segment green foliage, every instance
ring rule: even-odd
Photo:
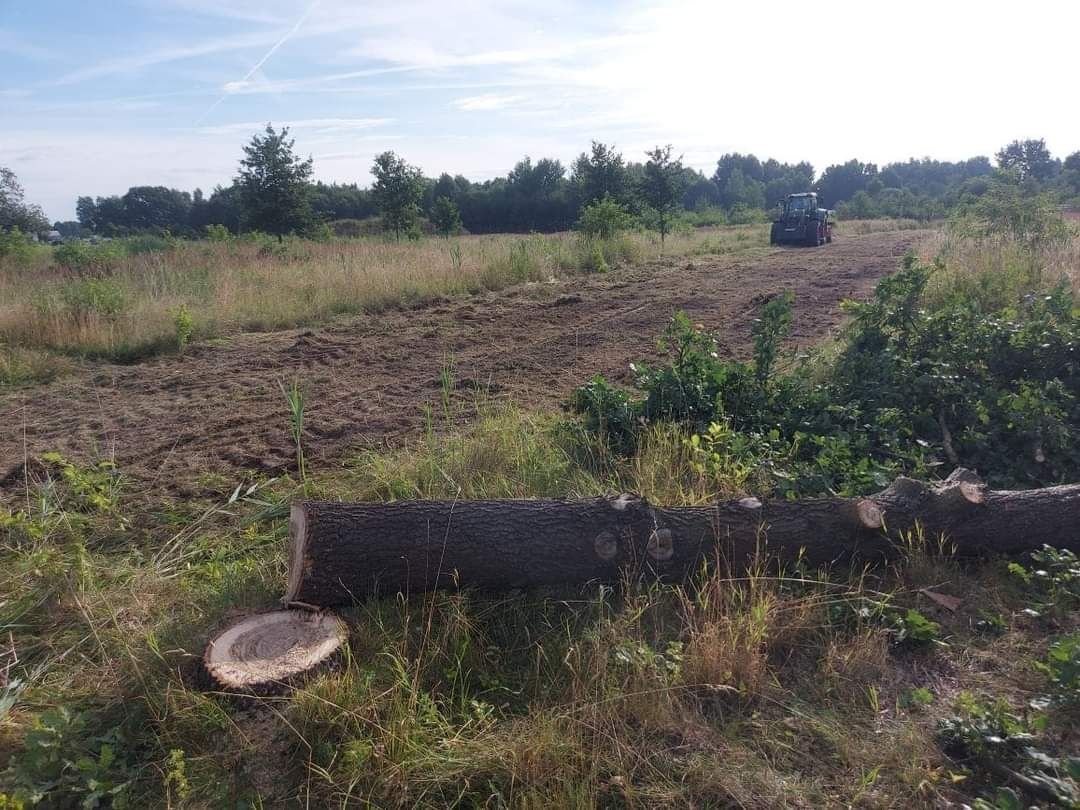
[[[20,263],[26,262],[33,253],[33,245],[29,237],[16,226],[8,230],[0,229],[0,259],[8,257]]]
[[[1008,572],[1028,587],[1037,601],[1029,608],[1029,612],[1037,613],[1050,609],[1073,609],[1080,603],[1080,560],[1075,553],[1068,549],[1058,549],[1045,544],[1041,549],[1030,553],[1032,564],[1029,568],[1016,561],[1008,563]]]
[[[116,319],[127,310],[129,302],[127,292],[119,282],[113,278],[89,276],[65,282],[60,288],[60,301],[66,313],[76,321],[81,322],[93,317]]]
[[[398,239],[415,228],[418,222],[424,187],[422,172],[391,151],[387,151],[376,156],[372,168],[372,174],[375,179],[372,192],[386,228],[392,231]]]
[[[754,361],[755,373],[760,384],[764,384],[771,375],[776,356],[782,341],[790,330],[792,318],[791,312],[795,294],[788,290],[781,294],[773,297],[765,303],[761,310],[759,318],[755,320],[751,331],[754,345]]]
[[[48,230],[49,224],[40,206],[26,203],[23,189],[13,171],[5,167],[0,167],[0,232],[17,229],[24,233],[32,233]]]
[[[228,242],[232,237],[232,235],[226,226],[219,224],[209,224],[205,226],[206,238],[212,242]]]
[[[622,201],[626,195],[628,184],[627,168],[620,153],[613,147],[597,141],[593,141],[589,152],[580,154],[573,164],[572,171],[572,182],[577,188],[579,196],[585,207],[609,197],[616,201]]]
[[[571,396],[571,407],[580,414],[587,429],[605,437],[613,449],[623,453],[629,453],[636,447],[640,421],[642,417],[642,403],[633,399],[625,390],[610,385],[603,376],[597,375],[587,383],[575,389]]]
[[[630,228],[633,222],[633,217],[625,207],[609,195],[604,197],[584,207],[577,226],[584,234],[604,239],[611,239],[621,232]]]
[[[288,140],[289,127],[283,127],[279,133],[269,123],[263,135],[255,134],[249,143],[243,147],[244,156],[241,160],[235,183],[239,190],[245,228],[279,236],[307,231],[312,222],[310,202],[310,181],[313,170],[313,159],[302,160],[294,151],[295,140]]]
[[[101,732],[93,728],[93,718],[61,706],[42,713],[24,736],[22,749],[11,758],[5,779],[15,786],[14,798],[27,804],[58,808],[88,808],[109,807],[119,810],[130,806],[130,793],[134,772],[127,758],[124,732],[118,727]]]
[[[908,708],[922,708],[933,704],[934,700],[934,695],[932,691],[925,687],[914,687],[901,695],[900,702],[901,707]]]
[[[194,331],[194,320],[192,315],[185,305],[181,304],[174,313],[174,322],[177,350],[183,352],[192,338]]]
[[[120,242],[104,242],[97,244],[81,241],[71,241],[58,246],[54,251],[54,261],[59,267],[81,275],[108,275],[118,268],[127,253]]]
[[[641,403],[628,396],[644,422],[680,422],[699,434],[718,421],[767,439],[766,459],[784,462],[771,468],[776,489],[782,493],[867,492],[881,487],[898,471],[921,476],[944,464],[959,464],[982,471],[995,486],[1033,486],[1073,480],[1080,475],[1080,394],[1080,320],[1069,289],[1063,285],[1044,295],[1028,295],[1006,308],[989,313],[967,297],[951,297],[929,309],[922,304],[927,281],[942,265],[925,266],[908,256],[901,271],[881,281],[871,302],[847,305],[852,318],[834,358],[825,363],[799,362],[789,371],[777,372],[775,359],[791,321],[791,296],[782,294],[766,302],[753,328],[755,355],[753,364],[719,360],[715,336],[694,327],[684,314],[676,315],[660,343],[671,359],[664,367],[635,366],[634,386],[644,395]],[[623,420],[592,415],[591,424],[623,425]],[[578,402],[594,409],[598,402],[586,397]],[[625,447],[625,435],[615,443]]]
[[[1075,633],[1058,640],[1050,646],[1045,661],[1036,663],[1037,668],[1048,676],[1052,685],[1054,698],[1063,702],[1080,703],[1080,633]]]
[[[661,251],[676,211],[681,205],[680,201],[685,182],[685,174],[681,158],[672,158],[672,145],[657,147],[647,153],[648,160],[644,167],[643,177],[640,183],[639,193],[645,203],[656,215],[657,225],[661,238]]]
[[[589,253],[585,268],[588,271],[594,273],[604,273],[609,272],[610,268],[606,260],[602,246],[599,244],[593,244]]]
[[[74,464],[59,453],[48,452],[41,455],[41,460],[57,470],[71,497],[65,508],[85,512],[109,513],[115,510],[122,481],[113,462],[106,460],[99,461],[92,465],[83,467]]]
[[[912,646],[923,646],[938,642],[941,628],[939,624],[928,619],[921,613],[914,609],[909,609],[901,614],[896,615],[893,624],[897,643]]]
[[[462,229],[462,225],[460,211],[456,203],[448,197],[440,196],[434,202],[431,214],[431,221],[437,233],[445,237],[459,233]]]
[[[962,234],[980,239],[1010,240],[1022,246],[1035,256],[1047,248],[1066,242],[1069,232],[1055,200],[1048,194],[1033,194],[1015,182],[1001,179],[992,182],[987,191],[972,202],[960,209],[953,221],[953,227]]]
[[[279,386],[288,406],[290,419],[289,426],[289,432],[295,444],[297,467],[301,482],[306,482],[306,469],[303,442],[305,403],[304,390],[299,380],[295,379],[287,389],[283,380],[279,380]]]
[[[1040,748],[1040,735],[1048,723],[1045,715],[1021,716],[1014,713],[1007,702],[999,699],[991,703],[978,699],[967,692],[961,692],[954,706],[955,714],[943,718],[938,722],[937,735],[938,741],[945,753],[957,760],[989,771],[994,774],[1016,773],[1015,781],[1065,807],[1074,807],[1080,800],[1077,778],[1080,774],[1077,759],[1052,757]],[[999,790],[992,805],[984,801],[982,807],[999,808],[1020,807],[1015,795],[1010,796]]]

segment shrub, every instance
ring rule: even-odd
[[[16,227],[9,230],[0,229],[0,258],[11,257],[18,262],[24,261],[33,253],[33,246],[31,240]]]
[[[206,238],[212,242],[226,242],[230,240],[232,235],[225,225],[217,224],[209,224],[205,226],[206,234]]]
[[[847,307],[853,316],[835,359],[815,367],[805,360],[784,372],[776,371],[777,352],[790,324],[791,297],[779,295],[767,302],[753,328],[755,355],[753,364],[719,360],[716,337],[694,326],[684,314],[676,315],[660,343],[671,359],[665,366],[634,366],[637,395],[581,396],[572,401],[592,425],[619,428],[613,444],[628,446],[625,421],[596,409],[611,406],[636,409],[641,424],[659,421],[681,423],[700,435],[716,422],[759,436],[772,462],[773,484],[780,493],[866,493],[882,486],[899,471],[919,476],[946,465],[976,468],[995,486],[1042,485],[1076,479],[1080,470],[1080,376],[1080,314],[1074,312],[1071,291],[1062,284],[1048,295],[1029,295],[1007,308],[989,314],[969,299],[951,299],[930,310],[921,306],[927,279],[941,267],[922,265],[908,256],[901,271],[881,281],[871,301]]]
[[[61,299],[64,306],[74,319],[81,322],[92,316],[98,316],[110,319],[115,318],[124,312],[128,303],[126,291],[117,281],[109,278],[89,277],[66,282],[61,288]]]
[[[633,222],[633,218],[627,209],[609,196],[605,195],[603,199],[594,202],[583,209],[577,227],[586,235],[609,239],[630,228]]]
[[[125,255],[123,248],[117,242],[106,242],[95,245],[87,242],[75,241],[65,243],[57,247],[54,252],[54,260],[61,268],[83,275],[106,275],[116,270]]]
[[[591,249],[589,250],[588,257],[584,265],[583,269],[595,273],[604,273],[609,272],[610,268],[606,260],[602,246],[596,243],[592,243]]]
[[[181,305],[176,311],[174,315],[174,322],[177,347],[178,351],[183,352],[187,345],[190,341],[194,331],[194,323],[192,315],[185,305]]]

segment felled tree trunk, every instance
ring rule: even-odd
[[[864,499],[828,498],[760,502],[755,497],[700,507],[657,508],[632,495],[573,501],[535,500],[365,504],[302,502],[291,509],[288,602],[320,607],[355,602],[374,596],[455,587],[495,589],[617,580],[628,572],[668,581],[684,579],[708,559],[738,573],[763,552],[783,562],[799,556],[812,567],[856,558],[872,562],[892,555],[901,537],[919,527],[930,540],[943,536],[960,556],[1007,554],[1038,548],[1044,543],[1080,549],[1080,484],[1025,491],[989,491],[973,473],[960,469],[937,486],[900,477],[884,491]]]

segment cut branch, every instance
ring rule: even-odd
[[[635,496],[569,501],[404,502],[389,504],[302,502],[292,508],[287,602],[321,606],[349,603],[375,596],[456,587],[495,589],[617,580],[628,572],[674,582],[686,578],[707,559],[738,573],[763,552],[783,562],[801,558],[812,567],[851,560],[878,561],[895,554],[899,539],[919,526],[930,539],[943,536],[960,556],[1011,554],[1048,544],[1080,549],[1080,484],[1025,491],[989,491],[972,472],[960,468],[936,486],[900,477],[881,493],[862,499],[830,498],[762,502],[752,497],[700,507],[658,508]]]

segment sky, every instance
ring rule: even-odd
[[[904,0],[772,0],[734,3],[723,0],[505,0],[394,0],[390,3],[319,0],[0,0],[0,164],[17,172],[29,201],[41,204],[51,219],[73,219],[76,196],[122,194],[133,184],[209,190],[234,177],[243,144],[267,123],[290,126],[299,153],[313,156],[317,180],[369,184],[372,156],[390,148],[434,177],[445,171],[478,180],[504,175],[525,155],[570,161],[594,139],[614,144],[632,161],[655,145],[671,143],[687,164],[710,174],[719,155],[736,150],[787,161],[810,160],[817,169],[855,157],[880,164],[924,155],[951,161],[993,152],[1015,138],[1042,137],[1059,158],[1080,148],[1075,36],[1080,29],[1080,3],[1075,0]]]

